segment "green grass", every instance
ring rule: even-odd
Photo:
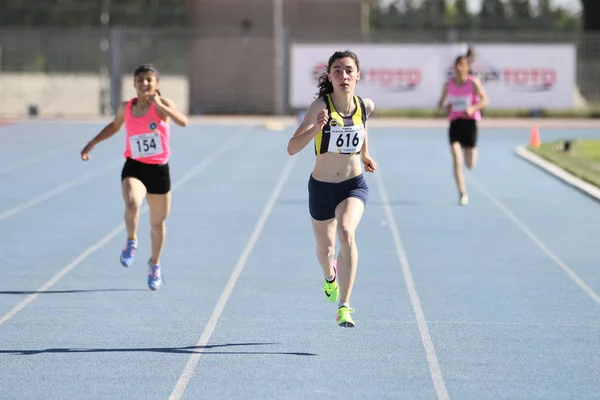
[[[562,142],[543,143],[540,147],[536,149],[528,145],[529,150],[576,176],[600,188],[600,140],[582,140],[580,141],[574,141],[571,148],[568,152],[561,151]]]

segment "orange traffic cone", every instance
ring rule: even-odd
[[[541,144],[541,141],[538,127],[535,125],[531,128],[530,135],[530,145],[535,148],[539,148]]]

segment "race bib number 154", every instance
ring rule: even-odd
[[[157,155],[163,153],[162,144],[160,138],[160,134],[156,132],[152,133],[142,134],[135,135],[130,137],[130,144],[132,156],[135,159],[151,156]]]

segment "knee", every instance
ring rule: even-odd
[[[333,258],[335,254],[335,250],[333,245],[324,245],[326,246],[321,245],[317,245],[317,254],[320,258],[321,257]]]
[[[127,199],[125,202],[126,210],[130,213],[135,213],[135,214],[139,213],[140,205],[133,199]]]
[[[343,226],[338,229],[338,239],[340,243],[340,246],[347,246],[352,247],[355,243],[355,231]]]
[[[156,221],[151,221],[151,229],[156,230],[165,230],[166,228],[166,221],[164,220],[160,220]]]
[[[468,159],[467,159],[465,163],[467,168],[470,170],[474,169],[475,168],[476,160],[472,157]]]
[[[460,166],[462,163],[462,156],[456,152],[453,151],[452,154],[452,162],[454,166]]]

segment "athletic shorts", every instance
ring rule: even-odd
[[[477,121],[472,119],[462,119],[461,118],[450,121],[449,132],[449,138],[450,144],[456,142],[460,143],[461,147],[470,148],[476,147],[477,143],[478,130]]]
[[[369,193],[369,189],[362,173],[356,177],[337,183],[331,183],[319,181],[315,179],[311,175],[308,183],[309,201],[309,211],[312,218],[319,221],[329,220],[335,217],[335,210],[338,205],[347,198],[354,197],[362,201],[366,207],[368,201]]]
[[[127,158],[122,170],[121,177],[121,182],[126,178],[135,178],[141,181],[149,194],[167,194],[171,189],[170,168],[168,163],[164,164],[149,164]]]

